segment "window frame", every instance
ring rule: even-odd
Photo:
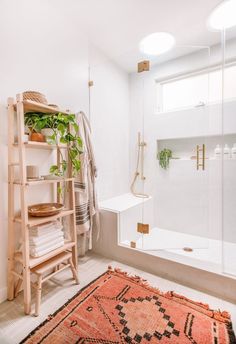
[[[222,92],[221,99],[214,101],[209,101],[210,74],[216,71],[222,71],[221,77],[222,83],[224,82],[223,73],[223,68],[225,69],[236,66],[236,60],[228,61],[224,66],[220,64],[217,64],[210,67],[207,67],[193,71],[177,74],[171,77],[159,79],[155,79],[156,95],[156,109],[155,114],[163,114],[167,113],[176,112],[189,109],[193,109],[210,105],[218,104],[222,103],[223,95],[223,89]],[[197,104],[193,106],[186,105],[178,108],[174,108],[169,110],[163,110],[163,86],[169,83],[194,77],[199,75],[203,75],[208,73],[208,101],[203,104]],[[224,102],[228,102],[236,100],[236,96],[232,98],[224,99]]]

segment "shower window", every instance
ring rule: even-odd
[[[208,101],[210,104],[215,103],[220,103],[222,98],[222,73],[220,67],[211,71],[204,72],[200,72],[193,74],[188,74],[179,78],[159,83],[157,83],[157,94],[158,112],[166,112],[207,105]],[[225,70],[225,100],[236,99],[236,65],[230,65]]]

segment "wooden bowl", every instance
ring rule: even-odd
[[[42,203],[38,204],[35,204],[28,207],[28,214],[34,217],[39,217],[52,216],[57,214],[61,212],[64,207],[64,205],[59,203]]]

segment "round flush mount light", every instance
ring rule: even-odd
[[[175,39],[171,34],[164,32],[157,32],[149,35],[142,39],[139,45],[139,48],[141,52],[147,55],[159,55],[165,53],[173,48],[175,44]]]
[[[209,17],[207,22],[207,26],[211,29],[219,31],[222,30],[230,28],[236,25],[236,0],[226,0],[219,4],[212,12]]]

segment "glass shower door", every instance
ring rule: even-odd
[[[210,139],[210,118],[209,95],[210,83],[208,69],[210,60],[210,53],[208,48],[196,47],[177,48],[174,54],[178,57],[158,65],[158,58],[150,61],[151,67],[150,71],[144,72],[142,77],[143,87],[143,136],[146,144],[145,159],[145,179],[143,183],[143,193],[152,196],[150,201],[143,200],[142,215],[142,223],[149,226],[145,229],[141,240],[141,249],[145,251],[172,250],[186,254],[193,252],[198,254],[200,250],[205,249],[209,247],[210,226],[209,221],[209,195],[210,191],[209,176],[212,171],[212,164],[215,141]],[[135,75],[131,81],[131,89],[135,87]],[[154,209],[150,218],[150,207]]]
[[[222,159],[222,208],[223,212],[222,216],[223,234],[222,248],[223,268],[223,272],[230,275],[236,276],[236,195],[236,124],[236,45],[236,28],[234,27],[222,33],[223,58],[222,65],[223,92],[222,123],[222,146],[225,152],[229,149],[229,154],[224,154],[224,159]]]

